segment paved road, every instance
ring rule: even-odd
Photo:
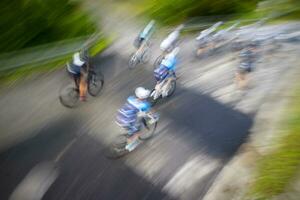
[[[154,84],[151,65],[141,66],[129,72],[126,63],[130,51],[125,41],[113,46],[103,54],[94,58],[93,63],[105,74],[106,85],[101,97],[92,98],[85,104],[76,109],[71,110],[61,106],[57,98],[59,88],[66,79],[63,70],[50,73],[2,91],[0,121],[1,132],[0,177],[0,199],[32,199],[43,196],[44,199],[202,199],[221,169],[233,155],[249,134],[255,114],[270,88],[275,87],[280,79],[280,75],[296,64],[297,58],[285,56],[292,52],[299,52],[299,47],[289,43],[279,51],[274,53],[271,60],[266,54],[253,76],[255,85],[245,92],[237,92],[233,83],[234,68],[237,64],[233,54],[228,51],[223,52],[206,59],[198,60],[192,57],[192,40],[186,39],[183,43],[180,55],[181,61],[178,71],[179,78],[177,91],[173,97],[158,104],[155,109],[162,115],[158,128],[158,135],[127,156],[119,160],[110,160],[105,158],[105,149],[114,136],[121,132],[113,122],[116,111],[124,102],[127,96],[133,93],[135,87],[142,85],[151,88]],[[159,53],[155,51],[154,57]]]

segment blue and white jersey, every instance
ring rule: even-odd
[[[251,68],[251,67],[254,62],[255,58],[255,54],[252,50],[248,49],[243,49],[240,53],[240,68],[242,68],[246,69]]]
[[[154,70],[154,76],[157,81],[161,81],[168,77],[169,76],[171,71],[174,72],[176,67],[177,61],[175,57],[176,56],[167,56],[161,63],[159,67]]]
[[[116,118],[117,123],[121,126],[129,126],[134,123],[136,122],[138,115],[139,112],[146,112],[150,111],[151,107],[151,104],[145,100],[143,101],[140,100],[133,96],[129,96],[125,104],[118,110],[117,119]]]
[[[140,38],[147,40],[149,39],[154,30],[154,21],[152,20],[144,29],[139,35]]]

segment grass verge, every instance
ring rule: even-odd
[[[6,71],[0,74],[0,84],[3,85],[9,85],[17,81],[31,76],[34,74],[44,73],[56,70],[57,69],[64,67],[65,63],[69,61],[73,54],[69,54],[58,58],[55,58],[55,60],[50,60],[34,64],[28,65],[23,66],[14,70]],[[101,38],[95,42],[90,48],[90,52],[89,52],[91,56],[94,56],[101,52],[105,49],[111,44],[112,40],[109,38]]]
[[[283,119],[281,123],[279,135],[281,136],[276,142],[275,150],[271,153],[261,158],[258,163],[257,173],[256,178],[254,182],[250,188],[248,196],[252,199],[266,200],[286,192],[288,189],[289,184],[293,181],[293,179],[299,171],[300,167],[300,102],[300,85],[298,84],[287,107],[283,112]]]

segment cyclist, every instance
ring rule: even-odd
[[[146,42],[146,44],[152,35],[154,31],[155,21],[153,20],[151,20],[147,25],[139,34],[135,40],[134,42],[134,46],[138,49],[141,47],[144,42]]]
[[[161,50],[164,52],[169,52],[173,50],[175,48],[176,44],[178,41],[180,35],[180,31],[182,30],[184,26],[182,25],[179,26],[164,39],[160,45]]]
[[[253,67],[256,57],[256,49],[257,45],[255,41],[251,41],[250,43],[246,45],[246,47],[242,49],[239,55],[240,61],[236,74],[236,79],[238,86],[239,89],[243,89],[247,86],[249,79],[248,74],[253,71]]]
[[[178,27],[165,38],[160,45],[160,49],[162,50],[162,55],[160,56],[162,59],[176,47],[179,40],[180,33],[184,26],[185,25],[179,25]],[[160,60],[155,64],[159,65],[161,60]]]
[[[82,101],[86,101],[87,81],[87,74],[89,66],[89,58],[87,50],[83,50],[79,52],[76,52],[73,56],[71,61],[67,63],[67,70],[72,77],[73,77],[75,84],[76,87],[79,92],[80,100]]]
[[[118,111],[118,113],[116,119],[116,123],[127,131],[128,137],[129,140],[133,140],[136,136],[137,137],[141,127],[141,121],[142,117],[147,116],[152,117],[153,115],[151,111],[151,105],[147,100],[150,94],[150,90],[146,89],[142,87],[139,87],[135,89],[135,96],[132,96],[128,97],[126,102]]]
[[[201,32],[196,39],[197,43],[197,53],[196,51],[197,56],[199,56],[204,52],[211,47],[212,39],[212,35],[221,24],[222,26],[223,22],[221,21],[214,24],[214,25],[209,28],[202,31]]]
[[[164,59],[162,61],[159,67],[154,70],[154,76],[157,82],[155,88],[157,90],[163,89],[163,96],[166,96],[166,94],[168,91],[169,85],[171,81],[175,78],[176,78],[175,70],[177,62],[177,58],[176,57],[179,52],[179,47],[176,47],[173,51],[166,55]],[[166,80],[167,82],[164,81]]]

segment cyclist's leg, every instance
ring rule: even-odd
[[[133,141],[138,137],[139,137],[140,127],[140,123],[137,122],[138,120],[137,121],[130,124],[127,128],[128,139],[128,143],[132,142]]]
[[[69,74],[73,80],[74,82],[74,84],[77,90],[79,90],[80,76],[80,74],[76,74],[69,72]]]
[[[201,54],[205,52],[205,47],[199,47],[197,51],[197,54],[198,56],[203,55]]]
[[[239,68],[236,73],[235,76],[235,81],[238,88],[242,87],[241,86],[241,84],[243,77],[241,69]]]
[[[171,77],[167,78],[167,79],[163,86],[162,87],[162,93],[163,97],[167,96],[168,91],[170,88],[170,84],[172,80],[172,77]]]
[[[247,81],[247,72],[243,70],[244,71],[239,71],[238,73],[237,80],[238,88],[241,89],[245,88]]]
[[[244,83],[243,88],[245,88],[249,86],[250,76],[251,71],[252,73],[252,66],[253,68],[252,64],[249,64],[249,67],[245,70],[244,77]]]
[[[87,72],[82,72],[80,76],[80,80],[79,89],[80,99],[81,101],[85,101],[86,100],[87,86]]]

